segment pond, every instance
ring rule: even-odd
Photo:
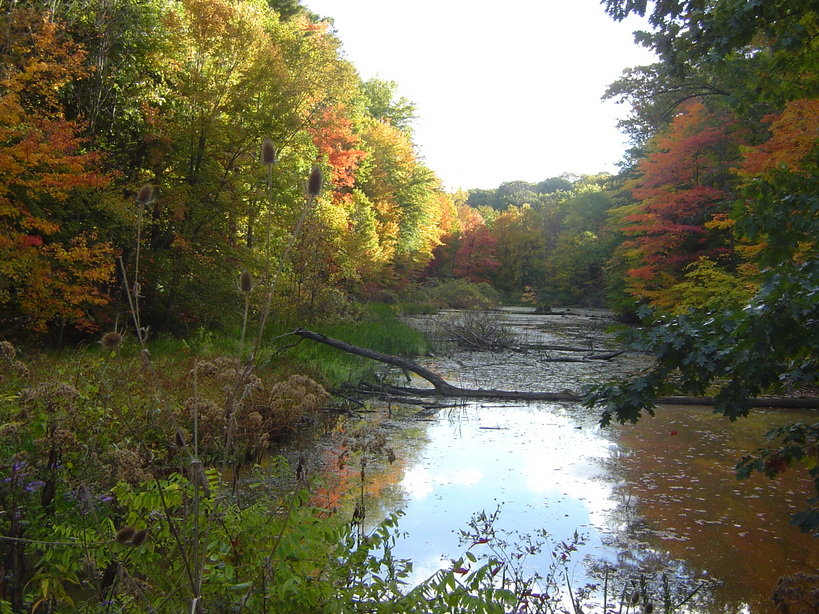
[[[770,596],[778,577],[800,571],[814,573],[819,567],[819,543],[788,524],[788,516],[804,505],[813,484],[793,471],[774,481],[758,475],[742,483],[734,478],[733,466],[743,453],[765,444],[764,434],[772,426],[792,421],[814,421],[816,416],[804,411],[755,411],[749,419],[731,423],[704,407],[660,406],[656,418],[644,418],[639,424],[600,429],[597,415],[576,403],[468,401],[426,407],[392,403],[367,414],[364,433],[377,433],[392,451],[388,457],[375,455],[368,462],[365,481],[367,520],[373,524],[395,510],[404,510],[395,554],[414,560],[412,583],[425,579],[471,548],[477,554],[492,552],[526,572],[553,579],[561,588],[598,584],[587,603],[601,603],[600,586],[607,582],[608,602],[614,601],[612,594],[642,577],[656,595],[667,589],[670,602],[688,612],[767,612],[772,610]],[[584,385],[632,373],[647,363],[644,356],[626,354],[609,361],[549,362],[549,358],[570,355],[553,349],[525,353],[455,352],[423,363],[458,386],[539,391],[581,390]],[[605,312],[585,310],[558,315],[501,314],[522,344],[572,346],[598,352],[617,347],[607,329],[612,323]],[[491,539],[477,546],[481,535],[462,536],[481,513],[493,520]],[[349,491],[358,475],[359,466],[350,467],[338,491]],[[417,325],[430,327],[433,320],[419,320]],[[347,456],[336,448],[331,457]]]

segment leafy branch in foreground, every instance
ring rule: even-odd
[[[645,373],[626,382],[611,383],[593,388],[583,403],[588,407],[602,407],[601,426],[608,426],[612,421],[636,423],[644,411],[652,415],[658,397],[671,390],[693,394],[714,393],[714,411],[734,420],[748,415],[752,398],[772,389],[812,387],[819,383],[816,347],[819,343],[819,261],[813,259],[801,264],[783,264],[778,269],[767,271],[759,292],[744,309],[714,313],[692,313],[658,319],[654,328],[630,332],[629,346],[633,349],[648,352],[656,357],[655,365]],[[747,456],[738,466],[738,477],[746,477],[755,469],[772,476],[798,461],[813,463],[819,458],[819,426],[790,425],[771,435],[775,438],[783,437],[784,446],[778,451],[764,449],[757,452],[757,458]],[[819,529],[819,498],[809,500],[810,509],[794,516],[792,521],[805,531]],[[819,472],[812,464],[810,474],[819,493]]]
[[[749,399],[771,389],[816,384],[819,370],[815,350],[819,345],[819,261],[811,261],[798,265],[784,265],[776,271],[768,271],[761,289],[744,309],[714,313],[693,312],[673,317],[660,317],[653,328],[627,332],[627,341],[631,349],[650,353],[656,357],[656,364],[645,373],[627,382],[602,385],[592,389],[586,401],[587,407],[603,406],[601,425],[606,426],[614,419],[621,423],[637,422],[644,410],[652,415],[657,396],[672,391],[702,395],[712,389],[715,393],[715,411],[733,420],[747,415],[750,409]]]

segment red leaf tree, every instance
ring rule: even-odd
[[[453,273],[457,277],[466,278],[474,282],[489,282],[492,274],[501,264],[497,259],[496,254],[497,240],[485,223],[482,216],[474,209],[463,207],[461,226],[462,234],[459,246],[455,255]]]
[[[653,140],[653,150],[639,165],[639,177],[631,183],[631,194],[638,202],[637,210],[624,218],[623,232],[629,237],[625,244],[632,266],[628,272],[630,292],[638,297],[653,300],[661,298],[663,290],[679,280],[686,266],[704,257],[715,259],[731,251],[724,234],[706,224],[719,213],[726,210],[732,193],[733,178],[730,170],[737,156],[738,143],[737,131],[730,117],[709,112],[701,102],[692,101],[674,118],[666,133]]]

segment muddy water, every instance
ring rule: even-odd
[[[677,604],[694,594],[678,612],[771,612],[770,594],[779,576],[802,571],[815,573],[819,565],[819,544],[788,525],[788,518],[809,497],[811,482],[792,474],[774,482],[760,476],[742,483],[735,480],[732,467],[743,452],[765,444],[764,433],[774,425],[792,421],[816,421],[808,412],[757,411],[751,418],[732,424],[702,407],[660,407],[656,418],[646,418],[637,425],[599,429],[596,414],[571,403],[505,403],[473,401],[435,410],[393,404],[369,414],[367,429],[384,433],[397,458],[391,463],[374,455],[367,468],[368,519],[371,523],[399,508],[405,513],[399,528],[407,535],[398,542],[396,554],[414,560],[414,582],[450,565],[474,540],[458,538],[476,512],[498,513],[493,542],[472,548],[476,554],[486,553],[504,537],[507,545],[501,553],[526,571],[554,578],[565,587],[566,574],[574,587],[601,582],[605,568],[615,585],[644,575],[653,594],[661,594],[660,578],[664,572],[670,579],[671,602]],[[459,352],[428,360],[425,365],[461,386],[526,390],[580,390],[586,385],[624,375],[645,366],[645,356],[625,355],[615,360],[576,363],[548,362],[549,357],[584,354],[540,351],[505,355]],[[502,315],[522,343],[588,347],[594,353],[617,347],[607,329],[612,324],[604,312],[586,311],[563,315],[538,316],[510,313]],[[537,551],[516,559],[515,548],[531,539],[542,545]],[[421,328],[435,325],[431,320],[419,320]]]

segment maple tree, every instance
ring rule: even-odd
[[[467,220],[462,223],[462,232],[459,245],[454,258],[453,274],[457,277],[462,277],[477,283],[490,281],[491,275],[501,264],[497,259],[496,254],[497,240],[487,226],[482,216],[473,209]]]
[[[818,228],[816,219],[817,193],[816,188],[819,152],[817,141],[819,134],[819,99],[799,99],[791,100],[780,113],[765,117],[771,132],[770,138],[756,147],[747,148],[738,174],[742,182],[740,196],[735,213],[737,229],[747,240],[760,245],[756,257],[762,266],[769,266],[785,262],[806,261],[816,257]]]
[[[108,299],[103,289],[113,274],[113,250],[110,244],[99,240],[92,228],[71,231],[77,220],[85,217],[84,209],[98,198],[83,193],[106,187],[110,179],[99,170],[100,153],[83,151],[82,123],[66,119],[59,95],[66,85],[84,74],[84,51],[63,38],[59,26],[43,20],[33,13],[17,9],[7,16],[7,25],[14,30],[14,44],[4,50],[0,100],[0,274],[0,306],[6,314],[4,320],[44,333],[49,325],[69,325],[88,330],[96,329],[98,324],[88,311],[92,306],[105,304]]]
[[[319,112],[317,118],[310,127],[310,132],[319,154],[326,159],[331,169],[329,181],[335,201],[351,202],[351,190],[355,185],[357,170],[368,154],[364,150],[359,148],[360,138],[354,133],[352,119],[344,115],[344,109],[339,107],[326,107]]]
[[[639,163],[639,177],[631,184],[631,193],[640,203],[636,210],[624,217],[623,231],[629,238],[625,245],[634,264],[628,272],[630,293],[663,305],[663,291],[677,280],[687,265],[703,257],[714,259],[730,254],[730,247],[718,231],[707,227],[706,223],[725,208],[731,192],[730,162],[735,155],[736,143],[730,129],[730,118],[714,116],[699,102],[692,102],[675,118],[667,132],[653,140],[654,151]]]
[[[701,98],[710,94],[696,87],[708,84],[721,91],[722,101],[745,131],[740,152],[724,151],[717,158],[730,169],[732,180],[708,184],[725,192],[721,199],[701,199],[707,219],[692,236],[700,240],[676,245],[680,262],[695,256],[680,279],[678,272],[666,267],[666,287],[636,288],[664,308],[689,306],[687,313],[640,312],[644,320],[654,325],[634,335],[633,347],[655,355],[654,366],[640,376],[596,388],[587,404],[603,406],[602,422],[636,422],[644,412],[653,413],[657,397],[664,393],[713,394],[715,410],[733,420],[750,412],[750,397],[817,385],[819,258],[816,250],[819,158],[815,67],[817,58],[816,11],[814,5],[782,2],[738,2],[718,0],[705,7],[694,1],[679,3],[654,2],[650,21],[657,31],[640,34],[640,40],[659,51],[662,62],[651,68],[643,67],[618,83],[615,90],[636,102],[633,126],[647,136],[665,136],[663,123],[656,111],[669,104],[675,109],[684,98]],[[772,477],[797,463],[807,467],[815,488],[804,509],[791,518],[802,530],[816,534],[819,529],[819,465],[815,462],[819,435],[815,426],[789,425],[770,432],[771,445],[745,456],[736,467],[739,478],[758,470]],[[638,186],[634,196],[643,200],[623,206],[613,214],[645,234],[628,240],[616,257],[630,261],[632,280],[637,260],[648,278],[656,277],[663,262],[645,262],[645,257],[656,258],[657,250],[646,240],[655,221],[645,199],[653,197]],[[646,11],[648,3],[629,0],[605,0],[611,14],[617,18]],[[718,267],[708,253],[707,248],[733,249],[734,270]],[[710,232],[725,233],[733,245],[707,242]],[[636,168],[645,171],[657,152],[647,151]],[[683,171],[690,166],[681,160],[677,167]]]

